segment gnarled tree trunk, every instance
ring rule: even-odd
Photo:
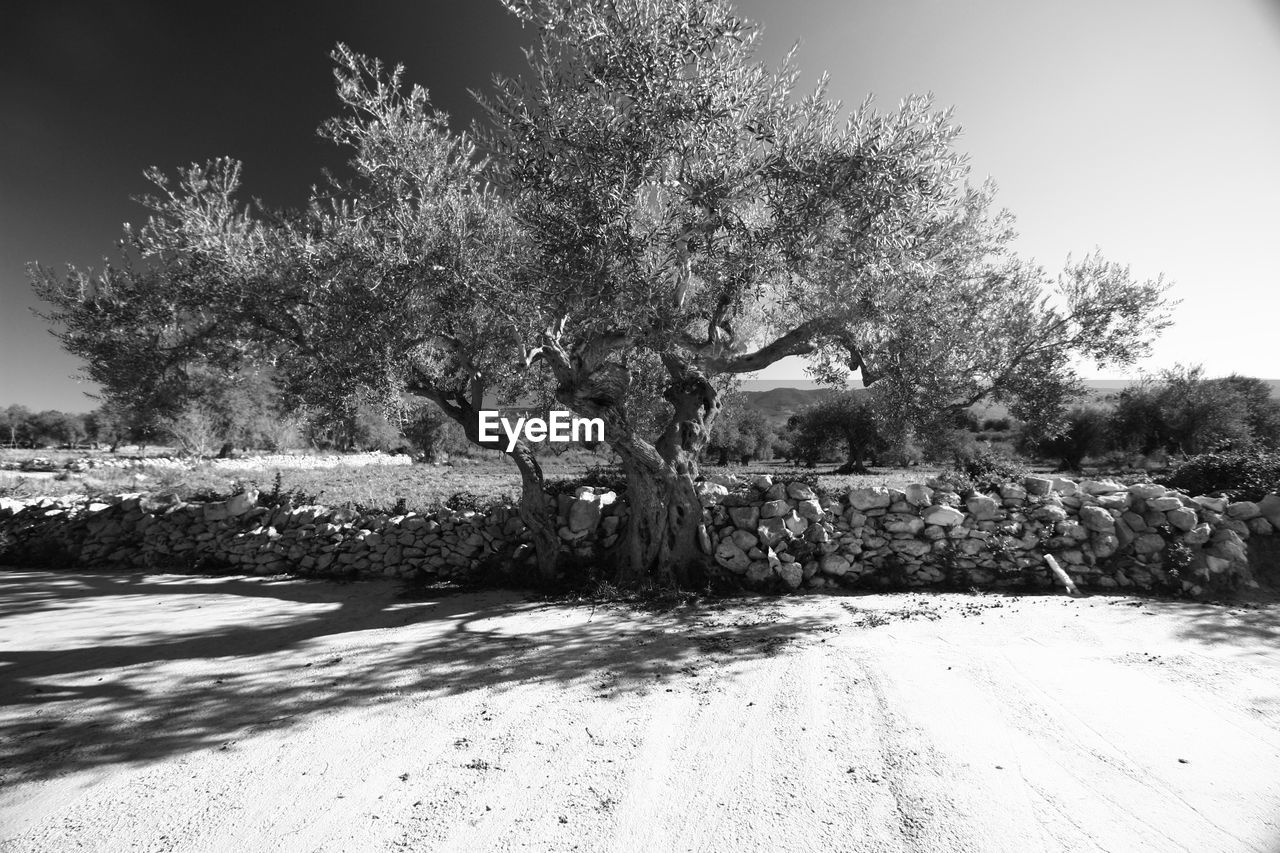
[[[521,495],[518,508],[520,518],[529,532],[534,546],[539,578],[543,584],[551,585],[559,578],[560,545],[554,513],[548,506],[542,469],[529,446],[519,440],[511,450],[480,440],[478,416],[483,400],[483,389],[476,383],[469,396],[458,393],[446,393],[424,383],[411,387],[412,391],[434,401],[445,414],[460,425],[469,441],[482,448],[502,450],[517,465],[521,476]]]
[[[664,395],[674,409],[662,434],[652,445],[640,437],[624,411],[629,375],[617,364],[596,364],[588,357],[573,358],[553,349],[551,363],[559,381],[557,401],[584,415],[603,419],[606,439],[621,458],[627,482],[628,521],[617,553],[619,557],[616,576],[620,585],[635,587],[653,584],[687,587],[698,581],[710,557],[698,546],[703,510],[694,484],[699,472],[697,458],[709,439],[711,428],[721,408],[720,396],[701,373],[672,359],[663,359],[671,378]]]
[[[847,462],[837,470],[837,474],[864,474],[869,472],[864,463],[866,452],[865,446],[861,443],[850,440],[847,443]]]
[[[531,449],[523,442],[519,442],[512,451],[508,453],[520,470],[522,485],[518,514],[528,530],[533,541],[539,576],[543,583],[550,584],[558,579],[560,543],[555,521],[548,506],[542,469]]]
[[[702,523],[702,508],[692,478],[688,472],[681,473],[675,465],[648,466],[623,453],[623,466],[627,479],[627,524],[619,551],[620,561],[617,567],[618,585],[633,587],[650,585],[688,587],[696,582],[707,559],[698,546],[699,528]]]

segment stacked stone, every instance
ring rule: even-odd
[[[1028,477],[1022,484],[1010,483],[991,494],[975,494],[964,499],[945,481],[935,480],[898,489],[883,487],[851,488],[841,501],[817,494],[805,484],[775,484],[763,477],[720,498],[711,513],[715,560],[722,569],[757,587],[778,578],[789,587],[908,585],[921,586],[946,582],[968,586],[1050,586],[1054,581],[1044,557],[1051,553],[1079,586],[1093,587],[1179,588],[1192,594],[1251,581],[1246,542],[1249,535],[1270,534],[1280,523],[1280,497],[1270,496],[1259,504],[1190,497],[1156,484],[1123,485],[1107,481],[1075,482],[1066,478]]]
[[[133,493],[90,502],[84,495],[30,500],[0,499],[0,532],[10,543],[10,562],[37,559],[56,545],[58,560],[81,565],[103,565],[171,570],[186,568],[209,570],[221,568],[262,575],[289,572],[319,576],[466,577],[500,554],[508,566],[531,552],[527,533],[515,507],[499,505],[485,513],[445,508],[428,515],[360,516],[350,510],[311,506],[257,507],[258,492],[251,491],[217,502],[184,502],[173,496],[150,499]],[[568,548],[585,557],[616,542],[625,511],[613,491],[585,487],[558,500],[559,533]]]
[[[28,499],[0,498],[0,555],[21,554],[47,546],[56,546],[60,555],[75,555],[84,536],[86,527],[83,517],[90,511],[101,512],[110,508],[110,501],[89,502],[84,495],[67,495],[58,497],[43,497]]]
[[[198,460],[187,457],[131,457],[95,455],[77,458],[61,464],[49,458],[39,457],[8,464],[18,470],[51,472],[64,469],[75,472],[83,472],[99,468],[129,469],[158,468],[187,470],[201,464],[233,469],[258,468],[324,469],[338,467],[363,467],[375,465],[405,466],[414,464],[412,458],[404,454],[388,454],[377,450],[362,453],[321,455],[294,455],[288,454],[256,455],[223,459],[218,458]]]
[[[714,558],[719,565],[751,586],[762,586],[776,579],[791,590],[815,576],[823,558],[837,550],[835,515],[840,502],[829,496],[821,496],[803,482],[774,483],[768,475],[762,475],[754,479],[745,489],[725,494],[711,507],[710,524],[716,535]],[[715,490],[702,490],[704,499],[717,496]]]
[[[1044,496],[1045,506],[1062,506],[1062,511],[1076,517],[1088,535],[1073,528],[1063,530],[1072,520],[1060,522],[1056,537],[1048,539],[1048,547],[1069,547],[1062,554],[1065,569],[1085,582],[1102,588],[1180,584],[1185,590],[1198,593],[1201,584],[1226,585],[1232,578],[1250,579],[1246,540],[1251,532],[1270,534],[1274,529],[1252,502],[1229,503],[1221,498],[1192,497],[1159,485],[1143,483],[1126,486],[1110,481],[1082,480],[1079,484],[1060,478],[1028,478],[1028,488]],[[1170,557],[1172,548],[1181,548],[1184,556],[1180,563]],[[1246,520],[1261,520],[1251,529]]]
[[[558,524],[557,532],[560,539],[575,556],[588,559],[596,553],[596,548],[611,548],[618,540],[620,526],[624,519],[626,511],[614,491],[601,487],[581,486],[576,489],[573,495],[562,494],[555,498]]]
[[[1160,486],[1034,476],[991,493],[962,497],[947,482],[849,489],[842,497],[821,494],[802,482],[781,483],[761,475],[746,483],[729,478],[697,485],[706,513],[699,543],[725,573],[751,588],[957,584],[968,586],[1048,586],[1055,582],[1044,558],[1051,554],[1079,587],[1181,589],[1192,594],[1249,583],[1248,539],[1280,528],[1280,496],[1270,495],[1258,503],[1189,496]],[[258,507],[256,491],[213,502],[183,502],[174,496],[149,498],[136,494],[93,500],[80,496],[18,500],[0,497],[0,543],[10,563],[55,562],[59,565],[109,565],[167,570],[187,568],[269,574],[288,572],[322,576],[467,577],[491,562],[508,568],[530,553],[529,537],[515,507],[500,504],[483,513],[445,508],[429,515],[361,516],[350,510],[311,506]],[[604,488],[583,487],[551,499],[565,552],[589,559],[616,543],[628,511],[617,494]]]

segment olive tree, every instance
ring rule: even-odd
[[[1265,383],[1236,375],[1217,379],[1205,377],[1202,366],[1178,366],[1148,377],[1119,393],[1113,418],[1113,429],[1123,445],[1145,454],[1161,449],[1174,453],[1195,454],[1231,449],[1272,446],[1278,410]]]
[[[545,381],[561,405],[605,423],[607,441],[623,462],[630,508],[618,566],[622,582],[690,582],[701,564],[697,461],[722,406],[724,379],[756,371],[789,356],[806,356],[816,377],[837,383],[853,370],[881,383],[892,406],[917,421],[929,410],[1004,394],[1028,413],[1049,409],[1072,386],[1072,359],[1131,360],[1163,324],[1163,289],[1095,256],[1070,266],[1057,280],[1012,255],[1010,217],[994,208],[991,186],[971,187],[951,114],[916,96],[883,113],[869,101],[848,112],[820,85],[801,97],[793,61],[772,72],[752,57],[758,33],[720,0],[505,0],[535,31],[527,75],[496,82],[475,137],[453,134],[419,87],[404,87],[402,73],[338,48],[338,91],[346,109],[323,133],[351,153],[348,177],[323,183],[302,212],[271,211],[239,202],[240,164],[225,160],[192,167],[173,180],[155,171],[148,223],[126,231],[124,258],[100,274],[33,272],[68,349],[87,358],[92,378],[146,395],[164,389],[178,364],[270,364],[288,395],[324,403],[370,388],[389,401],[409,393],[432,400],[479,443],[477,414],[487,397],[514,397]],[[509,453],[523,476],[521,512],[549,572],[558,546],[534,455],[521,443]]]
[[[478,136],[490,161],[489,174],[510,201],[531,245],[524,273],[537,293],[542,329],[526,346],[527,361],[548,366],[561,404],[606,423],[606,438],[623,460],[631,506],[622,566],[625,579],[656,577],[685,582],[699,563],[698,458],[722,405],[715,377],[757,371],[787,356],[807,356],[817,377],[835,382],[854,369],[889,386],[889,398],[908,416],[944,403],[961,408],[992,394],[1011,395],[1031,409],[1046,407],[1072,385],[1071,358],[1129,361],[1164,322],[1160,282],[1134,283],[1126,270],[1094,256],[1068,268],[1059,281],[1011,255],[1011,217],[992,208],[992,187],[970,187],[951,114],[916,96],[883,113],[867,101],[847,114],[823,81],[808,95],[796,95],[799,72],[790,58],[775,72],[752,59],[758,32],[719,0],[506,0],[506,5],[537,32],[526,75],[500,81],[486,99],[488,123]],[[656,434],[642,432],[632,417],[640,363],[661,369],[668,415]]]
[[[753,459],[769,458],[776,435],[773,429],[763,414],[752,406],[740,391],[730,391],[724,394],[721,411],[712,428],[706,447],[707,455],[716,459],[718,465],[724,466],[730,464],[731,460],[738,460],[745,464]]]
[[[847,390],[833,393],[797,415],[792,422],[796,445],[807,449],[807,454],[813,462],[830,448],[841,446],[847,460],[836,472],[843,474],[868,472],[864,462],[887,444],[882,437],[874,404],[868,391]]]
[[[401,68],[389,69],[340,45],[334,54],[338,95],[346,110],[321,128],[321,134],[350,152],[348,175],[321,183],[302,212],[278,211],[240,202],[241,164],[226,158],[191,166],[174,179],[153,168],[148,174],[158,191],[142,200],[151,213],[143,227],[126,227],[121,259],[97,274],[73,269],[63,276],[35,266],[32,277],[67,350],[86,358],[89,376],[120,396],[154,400],[193,364],[232,371],[246,364],[270,365],[288,396],[338,412],[355,393],[374,393],[391,406],[407,393],[434,401],[478,445],[477,414],[487,396],[521,392],[519,349],[536,294],[525,289],[512,264],[523,252],[521,233],[502,200],[485,183],[470,139],[450,132],[446,116],[431,109],[425,89],[403,85]],[[508,452],[522,474],[521,516],[532,533],[541,571],[553,575],[559,544],[543,493],[541,468],[526,444],[519,443]]]

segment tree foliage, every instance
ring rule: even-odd
[[[1127,448],[1146,454],[1158,450],[1191,455],[1229,449],[1245,449],[1256,446],[1275,447],[1280,438],[1280,405],[1271,396],[1269,387],[1260,380],[1236,375],[1219,379],[1205,378],[1203,368],[1179,366],[1146,379],[1118,395],[1114,420],[1116,433]]]
[[[720,413],[712,427],[705,451],[722,466],[734,461],[745,463],[755,459],[768,459],[772,457],[776,433],[764,414],[752,407],[745,397],[739,392],[725,395]]]
[[[1225,495],[1234,500],[1260,501],[1265,495],[1280,491],[1280,454],[1273,451],[1255,452],[1208,453],[1193,456],[1182,463],[1169,475],[1161,479],[1164,484],[1183,490],[1192,495]]]
[[[479,138],[492,160],[492,178],[509,197],[532,245],[527,273],[539,284],[545,329],[529,354],[550,366],[562,404],[603,419],[633,483],[645,481],[647,498],[632,517],[630,560],[645,570],[693,558],[694,531],[678,520],[694,515],[689,481],[721,407],[713,377],[758,370],[788,355],[807,356],[817,377],[835,382],[854,369],[885,385],[890,407],[909,422],[926,421],[943,405],[961,409],[991,394],[1010,399],[1023,418],[1053,411],[1077,383],[1069,365],[1076,356],[1123,364],[1145,353],[1149,338],[1166,323],[1162,282],[1135,282],[1126,269],[1094,255],[1070,264],[1056,279],[1011,254],[1011,217],[992,208],[992,186],[970,187],[951,114],[918,97],[882,113],[867,101],[842,119],[843,106],[827,95],[825,80],[808,96],[795,97],[799,73],[790,59],[774,73],[752,60],[757,32],[722,3],[697,0],[623,0],[608,3],[511,0],[507,5],[538,30],[527,76],[502,82],[487,102],[491,123]],[[670,418],[658,435],[642,435],[626,414],[635,378],[624,364],[636,349],[654,353],[666,372]]]
[[[475,136],[453,134],[420,87],[406,87],[402,73],[340,47],[334,54],[341,112],[322,132],[351,155],[345,177],[324,182],[302,212],[271,211],[239,202],[240,164],[225,159],[190,167],[173,180],[153,169],[148,223],[126,230],[122,259],[99,274],[32,272],[67,348],[88,360],[90,377],[139,406],[161,398],[192,362],[231,372],[269,365],[290,398],[331,408],[362,388],[392,403],[408,392],[432,400],[477,442],[475,416],[487,394],[513,398],[548,384],[560,405],[605,422],[607,441],[623,460],[631,507],[618,565],[624,582],[690,582],[704,557],[698,549],[697,464],[724,406],[721,379],[758,370],[788,356],[805,356],[819,379],[838,382],[853,370],[881,384],[888,409],[915,428],[990,396],[1008,400],[1019,418],[1046,418],[1074,388],[1073,358],[1127,364],[1168,321],[1162,282],[1134,282],[1127,269],[1093,254],[1054,276],[1013,256],[1012,218],[995,207],[992,185],[971,186],[951,113],[918,96],[882,112],[869,100],[847,112],[822,81],[804,96],[792,57],[773,71],[753,59],[759,32],[721,0],[505,0],[535,34],[526,75],[496,81]],[[541,472],[527,446],[511,453],[526,483],[521,510],[545,555],[559,546],[545,516]]]
[[[843,453],[846,462],[839,470],[843,473],[861,473],[866,471],[865,461],[890,444],[884,438],[871,393],[866,391],[843,391],[833,393],[820,402],[801,412],[790,420],[791,439],[806,464],[812,465],[837,450]]]
[[[225,158],[190,166],[173,179],[155,168],[147,173],[157,191],[141,199],[151,213],[145,225],[126,228],[121,258],[98,273],[74,270],[63,276],[35,266],[32,277],[68,350],[85,358],[89,376],[136,409],[159,408],[166,399],[190,399],[173,391],[194,367],[230,373],[269,367],[291,405],[318,411],[332,427],[359,417],[355,399],[392,409],[406,392],[430,399],[478,441],[476,415],[487,393],[514,395],[524,389],[517,348],[537,296],[514,271],[523,244],[505,203],[485,182],[471,140],[450,132],[446,116],[431,109],[425,89],[404,86],[402,68],[389,69],[340,45],[334,54],[336,83],[343,112],[322,127],[321,135],[349,152],[347,173],[317,186],[305,211],[278,211],[240,201],[241,164]],[[541,491],[541,470],[523,443],[513,453],[526,485],[522,515],[533,530],[546,570],[556,545]]]
[[[1060,430],[1056,430],[1052,436],[1036,443],[1036,449],[1040,452],[1059,459],[1063,470],[1080,471],[1087,457],[1100,455],[1114,449],[1117,445],[1113,410],[1107,406],[1095,404],[1080,404],[1072,407],[1065,413],[1064,422]]]

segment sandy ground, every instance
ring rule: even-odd
[[[926,595],[760,598],[657,613],[541,603],[514,593],[406,594],[395,584],[12,571],[0,573],[0,851],[206,851],[553,850],[688,851],[1280,851],[1280,610],[1132,599]]]

